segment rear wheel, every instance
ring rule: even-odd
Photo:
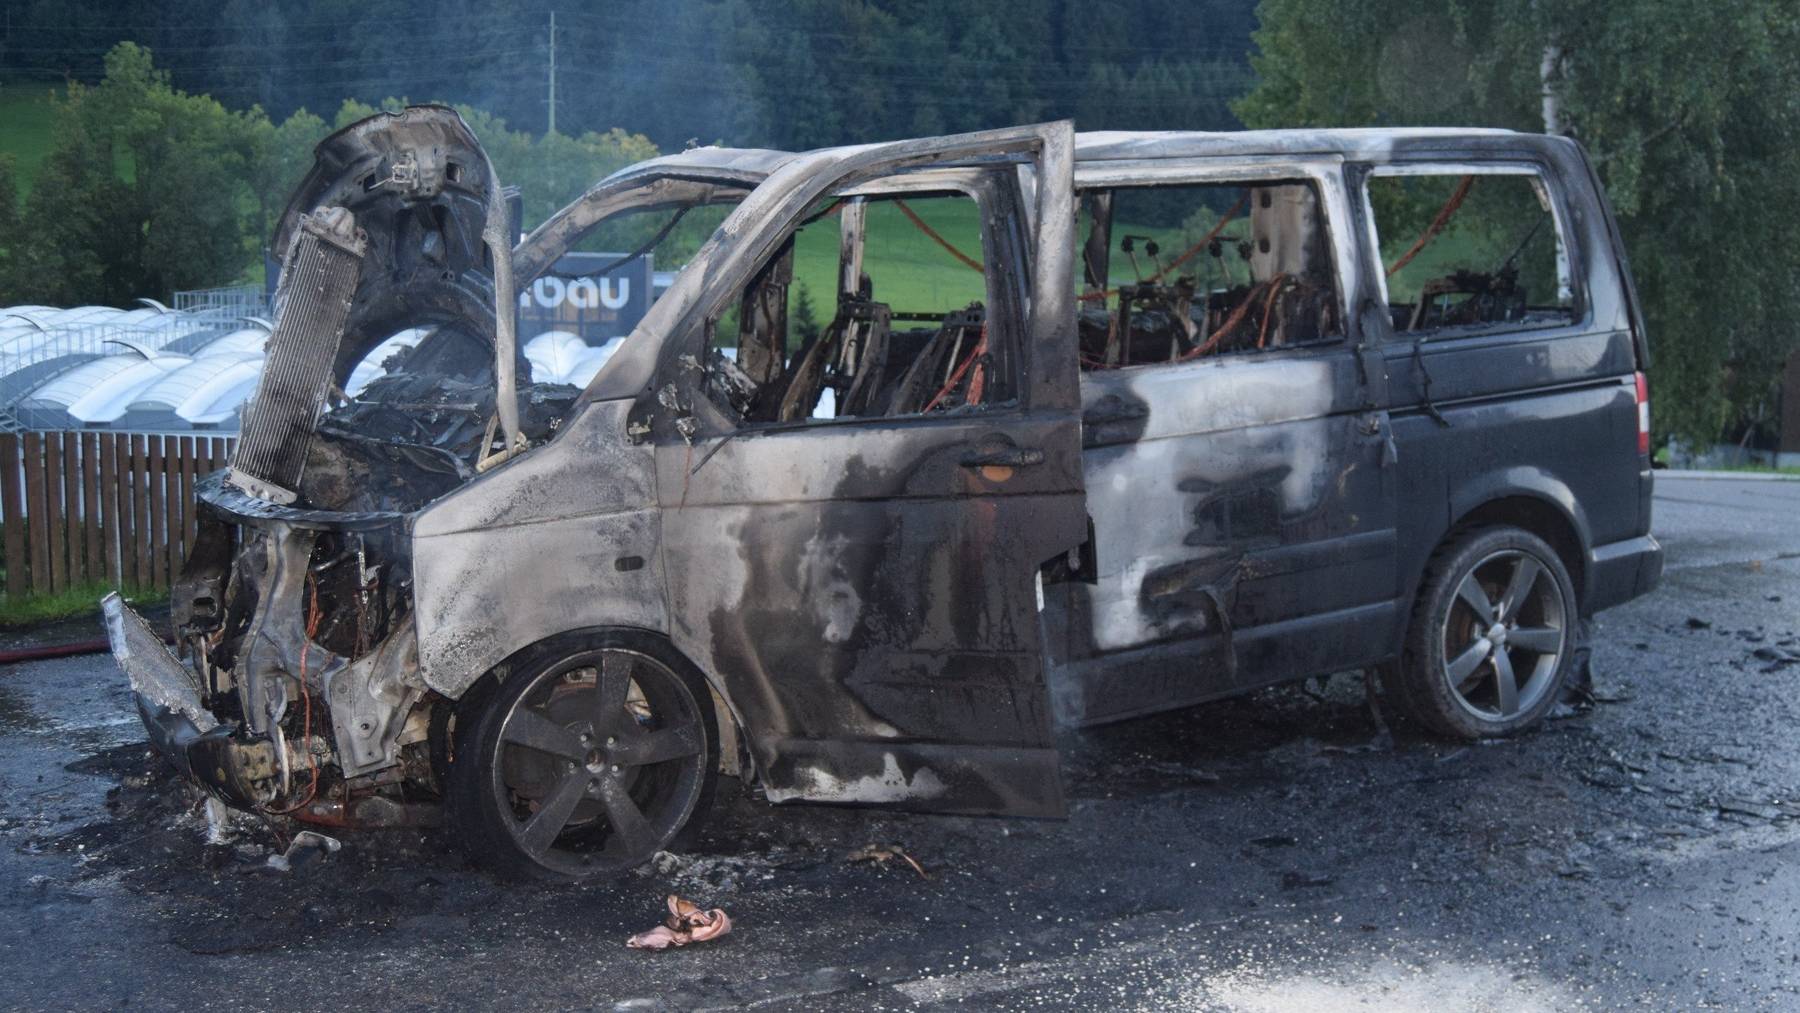
[[[1512,734],[1537,724],[1558,700],[1575,652],[1578,618],[1572,582],[1558,553],[1540,538],[1515,527],[1489,527],[1466,532],[1438,551],[1428,569],[1411,619],[1404,656],[1390,684],[1408,715],[1433,732],[1455,738],[1471,739]]]
[[[474,857],[499,871],[540,878],[568,879],[615,874],[634,868],[668,845],[711,799],[718,736],[710,694],[697,672],[659,639],[632,633],[616,633],[554,645],[534,653],[470,714],[457,718],[471,725],[458,733],[449,771],[449,821],[462,844]]]

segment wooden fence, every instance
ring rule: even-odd
[[[5,590],[8,596],[56,592],[86,584],[163,589],[177,574],[195,534],[194,487],[197,480],[226,465],[234,438],[115,432],[28,432],[0,435],[0,511],[4,520]]]

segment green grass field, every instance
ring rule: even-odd
[[[42,84],[0,86],[0,155],[11,155],[15,162],[15,171],[21,202],[30,190],[39,168],[51,150],[53,109],[51,103],[52,87]]]
[[[27,594],[17,598],[0,594],[0,629],[29,626],[82,615],[97,615],[99,600],[115,588],[106,583],[90,583],[55,593]],[[125,598],[136,606],[163,601],[169,596],[167,591],[135,589],[127,592]]]
[[[866,222],[865,271],[874,281],[874,297],[897,311],[949,311],[985,298],[983,276],[962,263],[910,223],[896,207],[887,202],[871,205]],[[836,286],[840,234],[836,217],[827,217],[803,228],[795,243],[793,298],[804,284],[823,323],[828,321]],[[925,199],[908,203],[919,216],[968,256],[981,260],[977,209],[972,201],[960,199]]]
[[[866,224],[865,271],[874,281],[874,299],[889,305],[896,312],[917,311],[946,312],[985,298],[983,277],[912,224],[890,201],[870,205]],[[836,217],[824,218],[804,228],[795,243],[795,283],[789,295],[792,305],[802,284],[807,288],[821,323],[828,322],[835,292],[839,253],[839,233]],[[957,249],[976,260],[982,259],[977,206],[969,199],[909,200],[908,206]],[[1179,229],[1156,229],[1134,225],[1118,225],[1114,234],[1152,235],[1162,248],[1161,261],[1164,265],[1186,248]],[[1137,280],[1128,257],[1115,251],[1109,263],[1111,285]],[[1149,258],[1140,252],[1140,262],[1146,275],[1154,271]],[[1189,273],[1200,264],[1198,258],[1182,266]],[[1226,230],[1233,234],[1243,231],[1241,223]],[[1240,263],[1234,269],[1240,277],[1244,270]]]

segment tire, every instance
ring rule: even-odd
[[[1437,735],[1468,740],[1512,735],[1537,725],[1555,705],[1568,678],[1579,641],[1577,600],[1566,566],[1556,551],[1539,537],[1517,527],[1499,526],[1462,531],[1447,541],[1430,560],[1410,619],[1403,656],[1385,675],[1386,688],[1410,719]]]
[[[715,788],[719,737],[711,695],[701,675],[665,641],[633,630],[550,641],[514,664],[505,679],[458,715],[454,749],[448,763],[447,825],[459,845],[478,862],[504,875],[562,881],[618,875],[647,861],[705,813]]]

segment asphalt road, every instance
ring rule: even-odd
[[[120,679],[104,657],[79,658],[0,669],[0,1005],[10,1008],[670,1008],[1339,1009],[1800,1008],[1800,745],[1800,483],[1663,478],[1655,526],[1670,555],[1662,590],[1600,617],[1595,668],[1602,705],[1518,740],[1460,748],[1405,735],[1391,748],[1375,735],[1354,679],[1340,678],[1315,695],[1290,688],[1065,738],[1073,816],[1065,822],[923,817],[821,807],[774,807],[726,790],[698,846],[619,883],[571,888],[508,886],[470,868],[429,831],[345,836],[343,850],[281,875],[265,867],[274,833],[245,825],[231,847],[206,847],[200,818],[145,750]],[[728,910],[736,928],[724,939],[662,954],[625,950],[624,938],[657,922],[669,891]],[[849,863],[845,856],[865,844],[900,845],[932,874],[925,880],[901,863]]]

